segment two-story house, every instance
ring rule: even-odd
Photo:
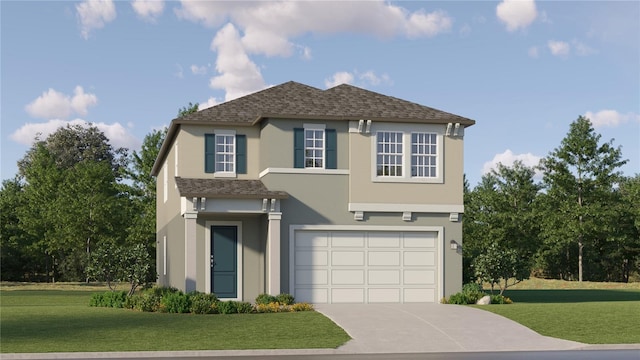
[[[293,82],[288,82],[175,119],[171,123],[152,172],[157,178],[157,265],[159,285],[172,286],[188,291],[214,292],[219,298],[251,301],[260,293],[291,293],[297,300],[318,303],[438,302],[441,297],[460,291],[462,282],[463,138],[465,128],[474,124],[474,120],[345,84],[324,90]]]

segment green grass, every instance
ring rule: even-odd
[[[2,320],[0,324],[1,353],[46,352],[57,352],[158,351],[199,350],[328,348],[335,348],[349,340],[349,336],[329,319],[316,312],[257,314],[209,315],[146,313],[121,309],[88,307],[91,291],[81,290],[15,290],[5,291],[4,287],[0,294],[0,308]]]
[[[587,284],[587,289],[570,289],[576,284],[566,285],[569,289],[565,289],[561,286],[554,289],[541,290],[533,289],[508,289],[504,294],[513,300],[515,304],[509,305],[475,306],[503,316],[522,324],[543,335],[558,338],[592,344],[615,344],[640,343],[640,290],[636,290],[634,286],[612,289],[610,284],[604,282],[601,289],[597,289],[595,283]],[[553,284],[563,284],[557,281]]]

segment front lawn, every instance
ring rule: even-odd
[[[148,313],[121,309],[88,307],[92,291],[82,290],[7,290],[0,291],[0,308],[2,319],[0,326],[1,353],[41,352],[80,352],[212,350],[259,349],[336,348],[349,340],[349,336],[329,319],[316,312],[275,313],[261,314],[207,315]]]
[[[507,290],[504,294],[515,302],[511,305],[504,305],[474,306],[503,316],[522,324],[543,335],[558,338],[592,344],[613,344],[640,343],[640,332],[638,327],[640,323],[640,291],[633,288],[621,289],[612,289],[608,283],[602,283],[601,289],[591,283],[588,289],[564,289],[560,286],[548,290],[528,289]]]

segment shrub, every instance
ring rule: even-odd
[[[247,302],[241,302],[237,303],[237,313],[252,313],[253,311],[253,307],[251,303]]]
[[[294,304],[294,297],[290,294],[287,293],[283,293],[278,295],[275,297],[275,302],[277,302],[283,305],[290,305]]]
[[[312,305],[308,303],[293,303],[289,308],[289,310],[293,312],[306,311],[313,311],[314,309]]]
[[[190,312],[196,314],[211,314],[217,312],[217,305],[218,299],[215,294],[195,293],[191,293],[190,296],[191,303],[190,308]]]
[[[265,293],[262,293],[257,296],[255,300],[256,305],[262,304],[264,305],[275,302],[277,301],[276,297]]]
[[[189,296],[181,292],[174,292],[165,294],[160,300],[160,310],[164,312],[175,313],[186,313],[190,311],[190,301]]]
[[[160,306],[160,302],[161,298],[153,293],[147,293],[139,295],[134,295],[131,297],[138,297],[138,299],[132,302],[134,306],[133,309],[135,310],[147,312],[155,312],[159,310]]]
[[[238,302],[234,301],[222,301],[217,304],[217,308],[219,313],[222,314],[233,314],[238,313]]]
[[[96,307],[101,307],[103,303],[103,293],[93,293],[91,297],[89,302],[89,306]]]
[[[148,290],[148,293],[150,293],[156,296],[161,297],[162,297],[168,294],[181,292],[177,288],[173,287],[166,287],[162,286],[160,287],[154,287]]]
[[[502,295],[496,294],[498,295],[490,295],[491,299],[491,304],[512,304],[512,300],[509,298]]]
[[[453,304],[464,305],[468,304],[466,296],[462,293],[461,292],[453,294],[447,299],[443,299],[445,304]]]
[[[98,293],[92,294],[89,305],[97,307],[105,307],[122,308],[125,301],[127,297],[127,293],[124,291],[108,291],[103,293]]]
[[[463,287],[461,292],[451,295],[448,299],[446,298],[441,299],[441,303],[446,304],[460,304],[458,305],[474,304],[481,298],[486,295],[482,290],[481,285],[477,283],[466,283]]]
[[[271,302],[267,304],[257,304],[256,307],[256,312],[261,313],[275,313],[279,312],[288,311],[288,309],[284,306],[277,302]]]
[[[481,298],[485,295],[480,284],[474,282],[463,285],[462,293],[466,299],[466,304],[474,304]]]

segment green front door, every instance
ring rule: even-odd
[[[212,226],[211,231],[212,236],[211,241],[211,290],[220,298],[237,298],[237,292],[237,226]]]

